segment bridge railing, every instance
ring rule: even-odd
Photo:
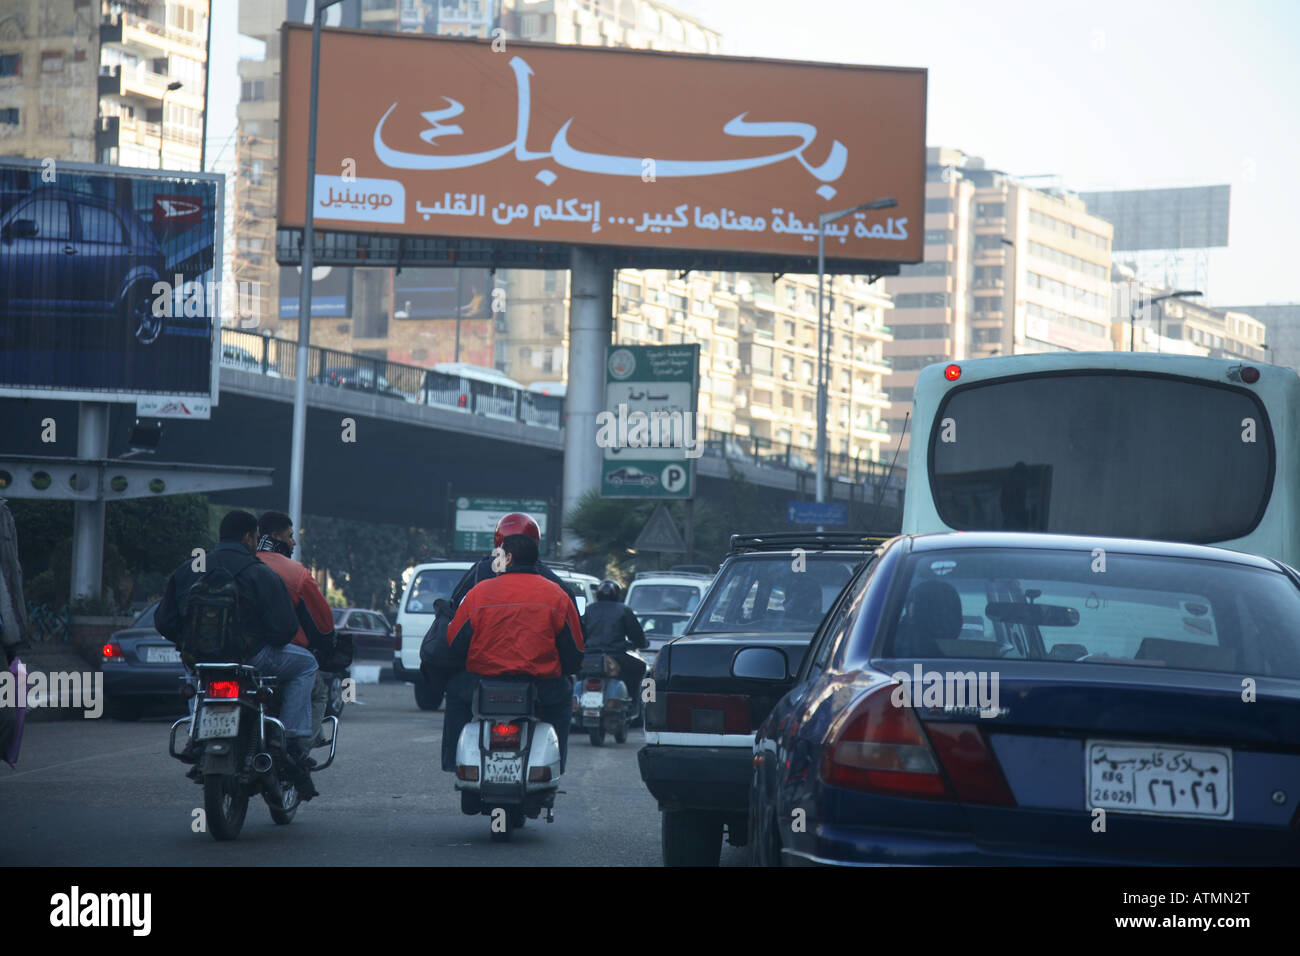
[[[311,345],[308,358],[308,382],[373,394],[409,403],[437,407],[558,430],[564,425],[564,399],[379,358]],[[296,375],[296,341],[225,327],[222,331],[222,366],[292,380]],[[812,450],[772,440],[709,430],[705,435],[705,455],[811,475],[815,470],[815,455]],[[888,471],[888,463],[833,453],[827,456],[827,473],[832,480],[879,490]],[[883,504],[890,506],[897,500],[905,481],[905,466],[898,466],[890,477]]]

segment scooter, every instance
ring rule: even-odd
[[[527,819],[537,819],[544,811],[548,823],[553,822],[553,808],[561,774],[561,754],[556,728],[536,715],[536,687],[530,680],[482,679],[474,696],[471,721],[462,729],[456,747],[456,789],[460,792],[462,813],[491,816],[491,840],[507,843],[515,830],[523,828]]]
[[[607,734],[611,734],[619,745],[627,741],[628,727],[637,713],[636,701],[630,697],[625,683],[619,678],[620,666],[617,659],[600,652],[584,653],[582,665],[574,684],[573,729],[587,732],[592,746],[603,746]]]

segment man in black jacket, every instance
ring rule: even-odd
[[[236,510],[225,514],[219,528],[220,544],[205,555],[202,572],[188,559],[173,572],[155,614],[155,627],[174,643],[182,634],[189,590],[204,572],[221,567],[232,575],[239,595],[240,625],[255,650],[245,662],[263,673],[279,677],[283,695],[280,720],[285,724],[290,757],[299,772],[298,788],[305,800],[316,794],[309,777],[308,753],[312,736],[311,715],[311,695],[318,667],[310,651],[289,643],[299,630],[298,617],[284,583],[276,572],[254,557],[258,520],[248,512]]]
[[[643,662],[627,653],[629,648],[644,649],[648,647],[648,640],[634,612],[621,601],[621,589],[615,581],[605,578],[596,589],[596,601],[586,611],[582,619],[585,647],[588,652],[600,651],[618,660],[622,678],[633,701],[639,701],[641,684],[646,668]]]

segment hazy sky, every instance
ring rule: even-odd
[[[1065,2],[1017,0],[798,0],[676,0],[676,5],[722,33],[724,54],[928,68],[928,144],[953,146],[1016,175],[1059,173],[1065,186],[1074,190],[1231,184],[1230,247],[1210,253],[1209,304],[1253,304],[1300,300],[1300,270],[1293,259],[1300,220],[1300,178],[1290,163],[1300,139],[1300,1],[1215,2],[1148,0]]]
[[[1300,55],[1300,1],[1213,2],[1201,0],[1089,0],[1085,2],[1007,0],[674,0],[674,4],[722,33],[725,54],[928,68],[928,144],[957,147],[1013,174],[1059,174],[1065,187],[1077,190],[1231,184],[1230,247],[1210,252],[1209,305],[1300,301],[1300,271],[1291,257],[1300,223],[1300,178],[1288,162],[1300,140]],[[213,89],[210,154],[215,155],[232,126],[239,88],[237,72],[236,0],[214,0]]]

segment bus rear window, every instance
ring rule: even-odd
[[[942,403],[930,439],[930,481],[938,516],[956,530],[1021,530],[1210,543],[1243,537],[1256,527],[1267,505],[1273,484],[1274,444],[1269,421],[1259,397],[1239,388],[1164,376],[1101,372],[1042,375],[992,381],[953,390]]]

